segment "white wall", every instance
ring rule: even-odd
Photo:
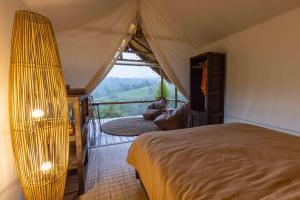
[[[227,121],[242,121],[244,120],[264,126],[269,126],[275,128],[280,128],[284,131],[300,135],[300,23],[300,7],[298,9],[285,13],[265,22],[233,35],[208,46],[202,49],[201,52],[210,51],[217,51],[226,52],[227,56],[226,95],[226,104],[225,109]]]
[[[10,43],[12,27],[15,10],[22,9],[26,9],[19,0],[0,0],[0,160],[0,200],[10,200],[21,199],[22,197],[16,173],[10,138],[9,124],[8,103],[8,80],[10,57]]]

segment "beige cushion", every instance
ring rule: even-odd
[[[166,109],[167,104],[167,100],[163,99],[158,99],[158,100],[154,102],[149,106],[148,105],[148,109],[155,109],[162,110]]]

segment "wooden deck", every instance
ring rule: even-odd
[[[108,134],[107,134],[104,132],[100,131],[100,127],[99,120],[95,119],[93,124],[91,121],[90,125],[89,138],[89,147],[92,148],[119,144],[131,142],[135,140],[137,136],[125,137],[127,136],[116,136]],[[108,119],[101,119],[101,124],[111,120],[118,119],[116,118],[112,118]]]

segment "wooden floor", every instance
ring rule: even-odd
[[[117,136],[111,135],[101,131],[99,120],[93,120],[95,121],[90,123],[89,142],[89,147],[92,148],[119,144],[131,142],[135,140],[136,138],[136,136],[127,137],[123,136]],[[115,119],[117,118],[111,118],[109,119],[103,119],[101,120],[101,124],[111,120]]]

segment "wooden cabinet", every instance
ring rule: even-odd
[[[225,54],[221,53],[210,52],[190,58],[190,102],[191,106],[190,119],[190,127],[198,126],[223,123],[224,117],[224,101],[225,79]]]
[[[88,141],[87,143],[88,135],[89,111],[89,105],[88,96],[68,96],[69,106],[70,127],[69,131],[70,133],[69,138],[70,142],[69,153],[69,159],[68,172],[66,184],[65,189],[65,195],[64,199],[74,199],[70,197],[75,197],[79,195],[84,193],[85,183],[84,166],[88,159]]]

